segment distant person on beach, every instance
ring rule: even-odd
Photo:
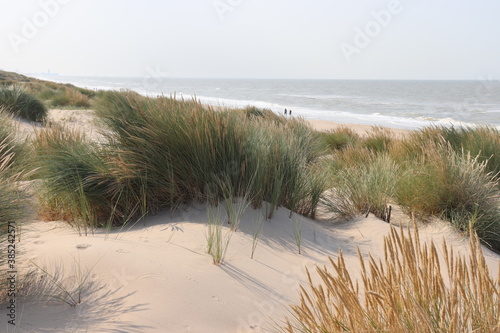
[[[287,109],[285,107],[284,114],[285,115],[287,115]]]
[[[291,117],[292,111],[292,110],[289,110],[289,114]]]

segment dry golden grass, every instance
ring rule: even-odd
[[[366,261],[358,250],[361,266],[361,281],[353,280],[346,266],[341,252],[336,262],[330,259],[334,272],[328,271],[326,267],[316,269],[322,284],[315,285],[308,270],[309,288],[301,287],[301,300],[299,305],[292,306],[293,318],[287,320],[282,332],[454,332],[500,332],[500,272],[496,282],[490,275],[477,236],[472,234],[470,241],[470,253],[467,257],[455,254],[444,241],[441,256],[433,242],[428,244],[420,242],[418,232],[404,234],[402,227],[400,232],[393,228],[384,243],[385,259],[376,261],[372,256]]]

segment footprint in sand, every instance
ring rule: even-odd
[[[212,300],[213,299],[218,302],[223,304],[226,303],[217,297],[216,296],[212,296]]]
[[[197,280],[192,278],[188,276],[185,276],[186,279],[191,281],[197,284],[199,283]]]
[[[83,249],[81,250],[86,249],[92,246],[89,244],[79,244],[75,247],[78,249]]]
[[[130,253],[129,251],[122,249],[117,249],[116,252],[119,253],[123,254]]]
[[[350,243],[354,241],[355,239],[355,237],[354,236],[350,236],[350,237],[347,238],[349,239],[346,239],[342,242],[346,243]]]
[[[37,244],[44,244],[45,242],[46,241],[37,240],[39,241],[35,241],[32,243]]]

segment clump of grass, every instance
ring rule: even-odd
[[[369,163],[358,164],[354,164],[349,167],[344,167],[336,172],[333,176],[332,184],[335,186],[330,193],[324,196],[323,202],[330,212],[334,213],[338,216],[344,218],[351,218],[363,214],[372,213],[378,217],[383,218],[387,206],[395,196],[399,170],[398,166],[394,162],[387,154],[381,155],[370,153],[371,158]]]
[[[0,106],[0,156],[4,156],[11,155],[5,169],[8,173],[13,174],[19,173],[23,171],[28,171],[30,170],[25,170],[29,162],[29,146],[27,142],[24,142],[15,138],[15,128],[12,120],[12,116]]]
[[[12,86],[8,87],[0,87],[0,107],[2,107],[8,112],[17,117],[30,121],[40,122],[45,119],[47,112],[45,105],[32,95],[27,92],[19,86]]]
[[[374,134],[375,138],[373,142],[367,145],[362,139],[355,145],[342,150],[334,151],[331,159],[324,159],[329,165],[331,191],[323,197],[327,207],[340,217],[349,218],[362,214],[372,213],[383,219],[388,204],[397,203],[411,216],[425,220],[431,215],[450,221],[457,229],[466,232],[468,227],[468,220],[474,217],[477,223],[473,225],[481,240],[496,251],[500,251],[500,210],[498,203],[500,196],[498,179],[495,164],[485,157],[495,154],[495,144],[498,134],[496,130],[487,128],[465,129],[448,129],[437,127],[431,127],[399,139],[388,138],[389,133],[377,128]],[[489,152],[485,156],[482,149]]]
[[[96,92],[92,90],[76,87],[70,84],[64,84],[46,81],[39,80],[22,84],[26,90],[35,96],[47,106],[53,108],[61,107],[70,108],[88,108],[91,106],[92,102],[96,95]]]
[[[315,269],[321,280],[320,284],[314,283],[311,273],[307,271],[309,287],[302,286],[300,304],[291,307],[293,317],[286,320],[286,324],[280,330],[284,332],[365,332],[369,331],[400,332],[496,332],[500,329],[500,275],[495,281],[490,275],[477,237],[471,232],[470,245],[470,253],[467,257],[455,255],[453,249],[448,249],[445,241],[443,245],[444,259],[439,253],[433,242],[428,245],[420,242],[417,230],[412,237],[411,230],[405,235],[402,228],[399,233],[392,227],[391,232],[384,242],[385,260],[377,260],[370,256],[368,263],[358,250],[361,267],[361,280],[353,280],[345,264],[344,256],[341,251],[336,262],[330,258],[333,273],[325,267]]]
[[[141,97],[131,93],[109,93],[98,103],[97,114],[113,132],[111,139],[135,173],[141,179],[148,177],[147,190],[151,198],[160,198],[162,202],[157,206],[168,204],[172,207],[178,203],[205,199],[213,191],[219,198],[224,196],[224,191],[218,184],[222,182],[237,192],[247,188],[253,205],[258,206],[266,199],[276,207],[289,204],[294,196],[292,184],[295,178],[309,176],[303,170],[304,166],[312,165],[319,156],[311,130],[298,120],[280,124],[260,118],[248,118],[240,113],[229,111],[215,111],[195,101],[180,101],[173,98],[162,97],[155,99]]]
[[[206,236],[207,240],[207,253],[211,255],[214,265],[221,265],[224,261],[231,238],[235,231],[234,229],[228,229],[224,233],[224,223],[226,219],[222,216],[222,212],[219,205],[218,207],[207,207],[207,232]]]
[[[500,172],[500,132],[496,128],[485,126],[473,127],[442,127],[438,128],[440,134],[451,146],[456,152],[464,151],[470,153],[470,155],[477,158],[479,162],[486,162],[486,171],[496,173]]]
[[[355,146],[360,139],[359,135],[352,130],[348,127],[341,127],[334,130],[327,132],[318,132],[319,139],[323,142],[321,143],[330,150],[342,150]]]
[[[371,132],[368,133],[366,137],[360,140],[360,145],[372,151],[377,152],[383,152],[388,150],[390,144],[393,140],[393,136],[391,134],[389,129],[376,126],[373,126]]]
[[[239,189],[234,188],[234,184],[228,175],[218,177],[217,183],[218,183],[219,192],[222,196],[223,203],[225,208],[228,220],[228,224],[230,225],[232,230],[236,231],[243,215],[250,204],[250,193],[252,182],[249,183],[247,188]]]
[[[12,165],[11,160],[14,156],[5,142],[1,142],[0,145],[0,246],[3,250],[0,253],[0,267],[7,267],[9,256],[8,245],[16,245],[14,236],[16,232],[10,233],[10,238],[8,235],[13,226],[9,227],[10,222],[16,229],[27,215],[27,194],[18,188],[17,184],[20,174],[13,173],[10,169]],[[0,272],[1,281],[0,286],[4,286],[6,279],[4,275],[9,269],[2,269]],[[0,302],[4,302],[4,298],[8,294],[2,292],[0,295]]]
[[[486,126],[468,127],[457,127],[431,126],[411,134],[408,139],[402,142],[402,146],[403,156],[409,159],[426,153],[423,151],[429,143],[438,144],[444,143],[450,146],[455,152],[461,152],[470,153],[471,156],[477,157],[479,162],[487,162],[486,170],[495,174],[500,172],[500,160],[498,156],[500,156],[500,132],[495,128]]]
[[[40,214],[48,219],[61,219],[70,222],[80,234],[86,234],[95,228],[100,227],[125,224],[133,217],[140,215],[141,197],[134,197],[141,194],[141,186],[129,175],[125,173],[119,159],[114,152],[91,141],[76,129],[71,129],[57,126],[50,128],[46,128],[38,133],[34,145],[36,154],[35,159],[36,172],[34,176],[42,180],[39,195],[41,209]]]
[[[278,115],[271,110],[269,109],[264,109],[258,108],[254,106],[248,106],[241,110],[241,112],[243,112],[246,116],[246,117],[251,119],[254,118],[260,118],[280,124],[282,124],[286,122],[285,118],[279,115]]]
[[[468,225],[468,220],[474,216],[475,222],[473,227],[483,242],[495,250],[500,249],[500,225],[499,221],[500,211],[499,203],[500,195],[497,176],[487,171],[487,161],[481,161],[479,156],[474,157],[465,152],[456,152],[449,144],[428,142],[425,146],[425,151],[419,158],[406,163],[405,170],[400,176],[397,189],[397,201],[408,214],[423,218],[432,214],[450,221],[458,230],[467,231]]]
[[[195,101],[178,100],[172,97],[146,98],[132,92],[109,92],[101,94],[96,104],[98,116],[108,129],[108,144],[104,146],[91,143],[64,130],[42,132],[35,142],[39,163],[39,177],[43,179],[47,193],[42,196],[50,210],[63,219],[79,219],[98,227],[106,219],[116,226],[136,217],[154,213],[163,208],[175,209],[181,204],[208,200],[212,203],[223,201],[234,229],[248,204],[259,207],[266,198],[273,205],[270,215],[280,206],[290,207],[299,212],[313,215],[324,185],[314,171],[320,156],[313,131],[299,119],[277,122],[260,117],[247,117],[244,113],[224,110],[216,111]],[[64,211],[57,213],[57,207],[64,207]]]
[[[49,102],[51,106],[56,107],[66,107],[68,106],[80,108],[87,108],[91,106],[91,101],[88,95],[83,94],[83,93],[76,89],[65,88],[63,89],[54,91],[53,96],[49,97]]]
[[[10,221],[16,221],[21,220],[26,214],[26,195],[23,191],[19,190],[16,183],[19,178],[20,174],[12,174],[9,170],[10,161],[13,155],[5,153],[0,154],[0,222],[2,225],[0,228],[0,234],[3,235],[6,227],[3,225]],[[0,149],[4,148],[4,144],[0,144]]]

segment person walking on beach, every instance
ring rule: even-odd
[[[285,108],[284,113],[285,117],[287,114],[287,109]]]
[[[289,110],[289,114],[291,117],[292,111],[292,110]]]

